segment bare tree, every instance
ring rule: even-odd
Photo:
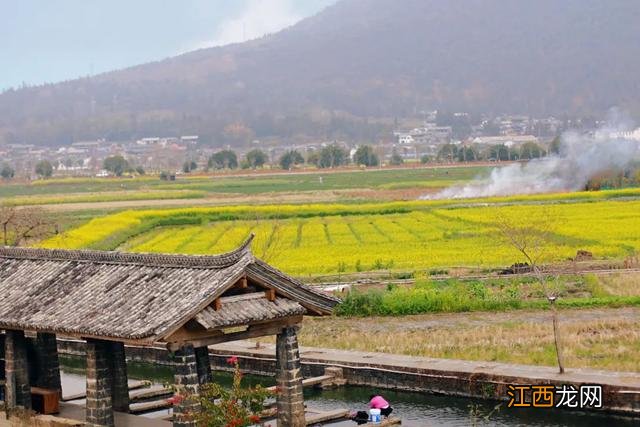
[[[265,225],[271,225],[270,229],[264,239],[260,238],[255,238],[253,246],[254,251],[258,256],[259,258],[266,262],[270,262],[280,254],[284,248],[285,244],[285,240],[283,236],[283,225],[281,221],[276,219],[266,219],[256,215],[253,229],[256,230]]]
[[[525,217],[518,216],[509,218],[505,215],[499,215],[496,219],[496,224],[500,234],[500,238],[523,256],[529,265],[531,271],[539,283],[550,305],[552,316],[554,339],[557,361],[560,374],[564,373],[564,366],[556,302],[559,296],[559,274],[554,274],[552,282],[554,286],[549,285],[549,274],[544,272],[541,266],[544,261],[550,260],[555,251],[554,232],[554,226],[557,222],[557,218],[552,217],[547,211],[542,211],[536,214],[529,214]]]
[[[0,233],[2,233],[2,244],[5,246],[18,246],[32,241],[36,241],[49,236],[57,232],[57,226],[55,222],[43,209],[35,207],[31,208],[23,208],[8,206],[0,206]]]

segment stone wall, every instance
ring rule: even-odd
[[[563,385],[560,380],[554,381],[502,374],[498,369],[491,373],[484,373],[460,371],[449,371],[441,369],[422,369],[403,366],[388,366],[378,363],[373,359],[366,363],[329,363],[321,358],[315,358],[305,355],[301,361],[301,369],[304,377],[314,377],[323,375],[325,368],[335,366],[342,367],[344,378],[348,384],[405,391],[413,391],[484,399],[505,400],[508,384],[540,384]],[[609,412],[627,414],[640,412],[640,389],[633,393],[621,393],[626,387],[613,384],[603,384],[603,400],[605,405],[601,410]],[[275,355],[265,355],[263,350],[234,352],[238,357],[241,370],[246,373],[267,376],[276,376],[276,362]],[[127,360],[132,360],[163,365],[172,365],[173,361],[165,348],[152,348],[126,347]],[[231,371],[232,369],[227,362],[230,352],[210,349],[209,354],[214,371]],[[84,342],[72,342],[58,343],[61,354],[83,355]]]

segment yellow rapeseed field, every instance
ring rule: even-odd
[[[598,258],[622,257],[640,249],[640,201],[633,199],[610,199],[606,192],[559,195],[525,196],[464,202],[440,201],[422,201],[351,205],[345,204],[245,206],[136,211],[128,211],[96,219],[43,243],[45,247],[120,249],[135,251],[198,254],[220,253],[236,248],[251,232],[257,236],[253,244],[254,253],[289,273],[303,275],[383,269],[399,269],[403,270],[460,266],[482,268],[508,265],[523,259],[510,247],[500,242],[495,224],[497,218],[530,218],[543,213],[553,220],[551,259],[562,260],[574,255],[577,249],[589,250]],[[637,195],[628,190],[623,195]]]

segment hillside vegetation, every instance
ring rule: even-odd
[[[346,138],[370,142],[391,129],[394,118],[412,116],[419,110],[439,109],[480,113],[582,114],[601,113],[614,105],[639,112],[640,84],[634,72],[640,65],[640,2],[629,0],[547,0],[525,1],[479,0],[343,0],[315,16],[277,34],[246,43],[200,50],[160,61],[92,77],[55,84],[8,91],[0,95],[0,142],[61,143],[101,137],[116,140],[153,135],[199,134],[204,142],[237,145],[255,138],[306,136],[325,139]]]

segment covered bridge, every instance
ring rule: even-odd
[[[277,403],[279,426],[305,426],[301,376],[296,330],[304,315],[327,315],[338,302],[336,298],[310,288],[254,257],[250,250],[251,238],[233,252],[215,256],[196,256],[18,248],[0,248],[0,328],[5,330],[6,407],[31,407],[30,386],[61,390],[56,335],[86,340],[87,376],[86,422],[92,426],[114,426],[113,411],[128,412],[129,402],[124,345],[164,345],[175,354],[175,386],[189,395],[197,393],[199,385],[211,378],[207,345],[268,335],[277,335]],[[197,409],[197,399],[184,399],[174,406],[174,426],[196,425],[190,413]],[[27,350],[27,335],[35,334],[36,358]]]

